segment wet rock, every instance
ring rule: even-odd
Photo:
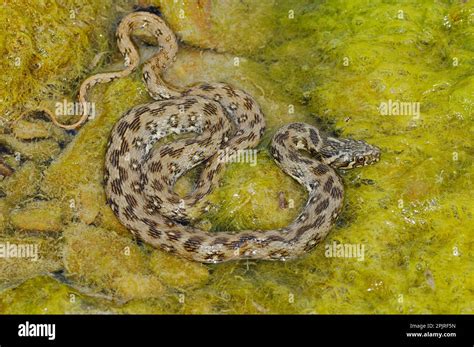
[[[79,313],[103,313],[108,311],[107,303],[81,294],[78,290],[67,285],[59,282],[48,276],[39,276],[28,280],[17,287],[7,290],[0,294],[0,314],[56,314]],[[26,296],[29,300],[24,300]]]
[[[154,251],[150,258],[150,266],[153,272],[166,284],[174,288],[180,288],[201,286],[205,284],[209,277],[209,273],[206,266],[198,263],[188,261],[184,259],[159,251]]]
[[[66,268],[66,276],[79,285],[90,288],[94,291],[106,294],[121,300],[128,300],[146,297],[159,297],[163,294],[164,288],[160,281],[149,269],[147,256],[142,251],[131,239],[120,236],[109,230],[78,224],[72,224],[64,231],[65,243],[64,257]]]
[[[13,228],[21,231],[58,232],[63,229],[62,216],[62,211],[57,201],[36,201],[28,204],[24,207],[12,210],[10,214],[10,220]]]
[[[19,120],[13,124],[12,129],[14,136],[19,139],[23,140],[42,139],[50,137],[51,133],[50,129],[51,125],[44,122],[33,122],[25,120]]]
[[[4,231],[5,231],[7,225],[8,217],[9,207],[6,201],[4,200],[0,200],[0,233]]]
[[[4,182],[5,197],[9,204],[13,205],[27,198],[32,196],[36,193],[41,176],[41,172],[33,162],[27,162],[22,166],[10,177]]]
[[[9,164],[5,162],[1,156],[0,158],[0,176],[6,177],[10,176],[14,173],[14,169],[8,165]]]
[[[9,148],[13,152],[18,153],[17,157],[19,160],[23,159],[27,159],[32,160],[38,163],[42,163],[52,159],[57,156],[60,152],[60,147],[57,142],[51,139],[47,139],[39,141],[29,142],[25,142],[18,139],[11,135],[0,134],[0,144]]]
[[[80,220],[86,224],[90,224],[94,222],[100,211],[101,205],[103,205],[105,200],[101,193],[100,187],[96,185],[92,184],[82,185],[79,188],[77,209],[77,214]]]
[[[164,286],[156,276],[139,274],[128,274],[117,278],[112,281],[112,286],[114,289],[117,296],[125,300],[136,299],[140,299],[161,297],[165,290]]]
[[[244,54],[255,51],[264,46],[272,36],[277,27],[276,23],[282,20],[288,20],[288,10],[274,5],[272,1],[258,2],[212,1],[208,0],[197,2],[177,2],[173,0],[160,1],[163,14],[172,27],[183,40],[197,46],[215,49],[220,52],[232,52]],[[234,18],[244,17],[248,20],[236,22]],[[249,18],[248,13],[253,13]]]
[[[106,229],[114,231],[121,236],[130,237],[131,233],[126,227],[122,225],[113,212],[109,205],[104,203],[101,207],[99,216],[98,225]]]
[[[20,283],[27,278],[39,275],[43,275],[61,268],[62,264],[60,246],[58,239],[50,237],[24,237],[2,236],[0,239],[0,289],[9,286]]]

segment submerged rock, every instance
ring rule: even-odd
[[[45,274],[61,269],[62,265],[61,256],[61,245],[58,239],[51,237],[33,237],[29,236],[25,237],[1,235],[0,238],[0,290],[6,287],[16,285],[22,282],[26,279]]]
[[[5,200],[0,200],[0,233],[2,233],[5,231],[7,223],[9,216],[8,217],[9,207],[7,203]]]
[[[104,203],[103,197],[97,193],[101,190],[97,185],[91,184],[81,185],[78,190],[77,199],[77,214],[79,218],[83,223],[88,224],[92,224],[98,216],[101,207]]]
[[[72,224],[65,230],[64,235],[65,240],[64,259],[67,277],[82,286],[91,288],[98,293],[103,293],[122,300],[128,300],[145,296],[158,297],[163,294],[164,286],[156,279],[151,279],[153,275],[148,267],[146,256],[132,240],[122,237],[112,231],[80,224]],[[138,285],[141,281],[143,285]]]
[[[66,276],[81,286],[92,288],[96,291],[126,301],[134,299],[153,298],[159,298],[163,296],[166,290],[166,286],[174,288],[194,287],[204,285],[208,277],[208,271],[205,266],[168,255],[157,250],[147,251],[140,247],[129,238],[121,236],[112,231],[81,224],[73,224],[65,230],[64,235],[66,244],[64,251],[65,256]]]
[[[5,194],[5,201],[12,206],[26,199],[34,196],[37,192],[41,175],[41,171],[34,162],[27,162],[22,166],[11,176],[3,182]]]
[[[61,208],[57,201],[38,201],[27,204],[25,207],[11,210],[10,215],[10,220],[12,227],[19,231],[46,232],[58,232],[63,229],[62,214]]]
[[[209,277],[209,272],[206,266],[198,263],[190,262],[184,259],[159,251],[153,251],[150,257],[150,267],[154,274],[155,274],[167,285],[173,288],[199,287],[205,285]]]
[[[104,313],[108,311],[107,302],[81,294],[78,290],[65,284],[59,282],[48,276],[40,276],[28,280],[19,286],[0,293],[0,312],[3,314],[16,314],[20,312],[23,314],[57,314]],[[28,300],[24,299],[28,296]]]
[[[31,160],[37,163],[43,163],[48,161],[52,159],[58,155],[61,150],[59,144],[54,140],[50,139],[46,139],[38,141],[32,142],[25,142],[18,139],[11,135],[0,134],[0,145],[4,146],[10,149],[11,152],[17,153],[16,156],[19,160],[26,159]]]
[[[20,120],[14,123],[13,128],[13,133],[16,138],[23,140],[27,140],[47,138],[51,136],[51,124],[43,122],[32,122],[24,120]]]

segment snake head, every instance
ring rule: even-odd
[[[320,150],[321,160],[325,163],[335,168],[344,170],[370,165],[379,161],[381,152],[379,148],[371,145],[361,140],[343,139],[339,139],[328,137],[326,140],[326,145]]]

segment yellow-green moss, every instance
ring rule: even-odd
[[[81,185],[78,190],[77,199],[70,201],[70,206],[72,202],[72,210],[77,209],[77,215],[79,220],[86,224],[92,224],[98,216],[101,207],[104,203],[102,196],[98,196],[97,192],[101,190],[97,185],[91,184],[86,185]],[[77,206],[75,205],[77,200]]]
[[[0,294],[0,312],[3,314],[16,314],[20,312],[24,314],[65,314],[70,313],[75,314],[90,313],[104,313],[108,311],[106,300],[101,300],[85,296],[76,289],[60,283],[50,277],[44,276],[40,276],[29,280],[18,287],[10,289]]]
[[[132,299],[159,298],[165,294],[166,286],[177,288],[198,287],[204,285],[208,277],[208,270],[202,265],[185,261],[157,251],[150,252],[141,248],[128,237],[118,235],[113,231],[80,224],[73,224],[66,229],[64,233],[65,242],[64,255],[65,266],[67,271],[66,276],[82,286],[93,288],[97,292],[101,292],[121,300],[127,301]]]
[[[20,120],[14,124],[13,129],[13,134],[18,138],[24,140],[28,140],[40,138],[46,138],[51,136],[50,131],[48,125],[44,122],[31,122],[24,120]]]
[[[81,285],[93,288],[100,292],[127,300],[143,296],[143,290],[151,297],[160,296],[164,290],[160,282],[149,279],[150,273],[146,264],[146,257],[137,245],[129,239],[117,235],[112,231],[78,224],[69,226],[64,232],[65,242],[64,259],[68,277]],[[143,287],[137,286],[137,278],[143,280]]]
[[[49,139],[39,141],[29,142],[25,142],[18,139],[13,136],[0,134],[0,145],[4,147],[9,148],[15,155],[15,160],[31,160],[38,163],[43,163],[52,159],[59,154],[60,150],[60,146],[56,141]]]
[[[213,48],[221,52],[235,52],[249,54],[265,45],[271,38],[275,23],[278,19],[276,12],[284,14],[285,8],[275,8],[275,1],[254,2],[218,1],[207,0],[200,2],[178,2],[171,0],[157,0],[149,2],[161,7],[164,14],[176,32],[187,41],[200,46]],[[242,16],[243,13],[252,13],[252,21],[234,21],[237,17]],[[259,23],[259,30],[254,30],[254,23]]]
[[[38,231],[41,232],[45,231],[56,232],[63,230],[62,211],[57,201],[38,201],[30,203],[23,207],[10,211],[10,221],[14,229],[20,231],[30,231],[34,232]]]
[[[58,2],[54,1],[25,2],[16,0],[10,1],[3,6],[0,16],[0,27],[5,36],[0,42],[0,49],[3,53],[0,65],[2,71],[9,71],[9,74],[2,74],[2,85],[9,85],[8,89],[2,87],[0,113],[6,119],[17,119],[22,111],[32,109],[48,97],[53,103],[64,98],[64,94],[71,95],[71,85],[77,85],[77,81],[84,77],[93,58],[99,52],[107,50],[110,46],[108,31],[120,11],[128,11],[132,6],[125,5],[126,1],[110,1],[70,0]]]
[[[8,219],[8,215],[9,209],[7,202],[4,200],[0,200],[0,232],[4,232],[5,231]]]
[[[7,203],[14,205],[19,202],[33,196],[37,192],[38,188],[38,184],[40,180],[41,173],[37,166],[32,162],[26,162],[22,167],[18,168],[16,172],[11,176],[2,182],[6,195],[5,199]]]
[[[229,164],[219,189],[215,190],[206,200],[208,213],[204,214],[200,222],[204,225],[208,224],[212,226],[212,230],[230,230],[277,229],[288,225],[298,214],[306,198],[304,189],[288,176],[280,170],[266,154],[260,153],[255,159],[255,166],[248,163],[237,163]]]
[[[0,260],[0,289],[21,283],[26,279],[56,271],[61,269],[61,246],[59,240],[55,238],[49,237],[14,236],[2,235],[0,238],[0,243],[3,250]],[[20,245],[24,250],[28,246],[30,250],[21,254],[26,256],[20,257],[16,254],[5,250],[14,246],[17,250]]]
[[[183,288],[204,286],[209,277],[208,268],[201,264],[193,263],[177,257],[161,252],[153,252],[150,257],[150,268],[164,283],[174,288]]]

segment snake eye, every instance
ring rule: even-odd
[[[364,161],[364,157],[358,157],[356,160],[357,164],[364,164],[365,160]]]

